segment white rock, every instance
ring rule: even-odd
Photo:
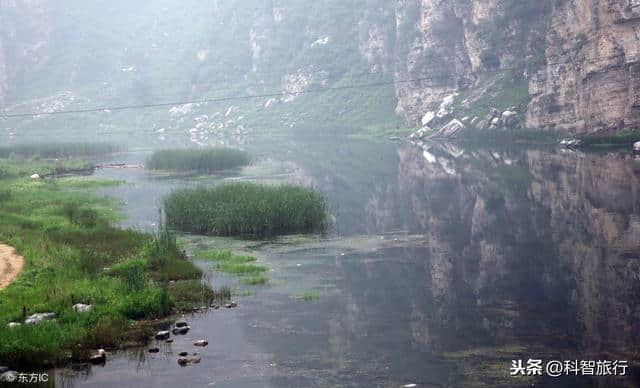
[[[436,162],[436,157],[432,154],[425,150],[424,152],[423,150],[423,156],[428,163],[433,164]]]
[[[84,304],[78,303],[73,306],[74,311],[84,313],[84,312],[88,312],[92,310],[92,305],[88,304]]]
[[[15,328],[20,326],[21,324],[17,322],[11,322],[7,324],[7,327],[10,328]]]
[[[26,324],[35,324],[46,320],[50,320],[55,318],[55,313],[38,313],[32,315],[28,317],[25,321]]]
[[[427,126],[435,117],[435,113],[431,111],[429,111],[423,116],[421,121],[423,126]]]
[[[633,146],[633,147],[635,151],[639,151],[640,153],[640,141],[636,142],[635,142]]]
[[[29,177],[32,179],[39,179],[41,178],[39,174],[36,173],[32,175]]]
[[[453,119],[439,130],[437,135],[441,137],[451,137],[455,135],[458,131],[465,128],[465,125],[457,119]]]

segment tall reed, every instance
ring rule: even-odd
[[[275,186],[250,183],[230,183],[211,188],[199,188],[178,190],[169,195],[164,202],[167,226],[184,231],[202,234],[229,236],[243,236],[253,238],[262,238],[285,234],[319,232],[324,231],[327,219],[327,207],[325,198],[314,190],[286,184]]]
[[[248,153],[241,150],[226,148],[211,148],[207,149],[181,149],[156,151],[147,159],[145,164],[147,168],[154,170],[160,170],[186,172],[191,171],[206,173],[230,169],[246,165],[250,163],[250,158]]]

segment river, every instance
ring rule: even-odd
[[[98,171],[95,176],[127,180],[127,184],[101,191],[124,201],[123,226],[154,230],[162,197],[175,188],[231,180],[286,181],[314,186],[326,194],[331,207],[332,227],[324,236],[294,236],[267,242],[245,241],[197,236],[182,237],[188,252],[202,247],[225,246],[253,254],[270,269],[266,286],[242,286],[234,277],[211,272],[206,280],[216,287],[226,284],[237,290],[238,308],[211,310],[186,317],[193,329],[170,344],[162,344],[160,354],[149,354],[144,350],[111,353],[105,366],[80,370],[58,369],[55,378],[65,386],[84,387],[134,386],[139,388],[164,386],[215,387],[396,387],[531,386],[640,386],[640,371],[637,367],[640,341],[640,160],[632,154],[621,152],[586,153],[548,148],[463,146],[448,144],[421,145],[328,136],[285,140],[278,138],[246,146],[258,158],[253,166],[224,177],[195,178],[168,176],[132,169]],[[510,377],[511,361],[526,360],[619,360],[628,362],[627,376],[599,378],[578,376],[546,377]],[[177,363],[178,351],[199,351],[203,362],[182,368]],[[119,162],[143,163],[145,151],[115,155]],[[192,341],[207,338],[210,346],[195,350]]]

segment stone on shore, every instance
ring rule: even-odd
[[[84,304],[78,303],[73,306],[73,310],[77,312],[82,312],[80,313],[88,312],[92,310],[92,305],[88,304]]]
[[[25,321],[26,324],[36,324],[46,320],[51,320],[55,318],[56,314],[54,313],[37,313],[28,317]]]

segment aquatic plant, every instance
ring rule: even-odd
[[[311,189],[286,184],[275,186],[246,183],[230,183],[211,188],[204,187],[179,190],[172,193],[165,199],[164,204],[167,225],[182,231],[202,234],[228,236],[242,236],[254,238],[262,238],[280,235],[323,231],[326,227],[327,207],[325,197]]]
[[[192,171],[202,173],[210,173],[218,171],[230,169],[246,165],[250,163],[250,158],[248,153],[242,150],[226,148],[210,148],[206,149],[184,149],[162,150],[154,152],[145,162],[146,169],[187,172]]]
[[[230,250],[216,249],[205,251],[197,251],[193,253],[196,258],[207,259],[217,261],[213,268],[217,271],[236,274],[247,274],[246,280],[249,284],[251,280],[258,282],[257,278],[253,279],[248,278],[250,276],[256,276],[263,272],[267,271],[266,267],[253,264],[258,259],[252,256],[239,255],[233,254]]]

